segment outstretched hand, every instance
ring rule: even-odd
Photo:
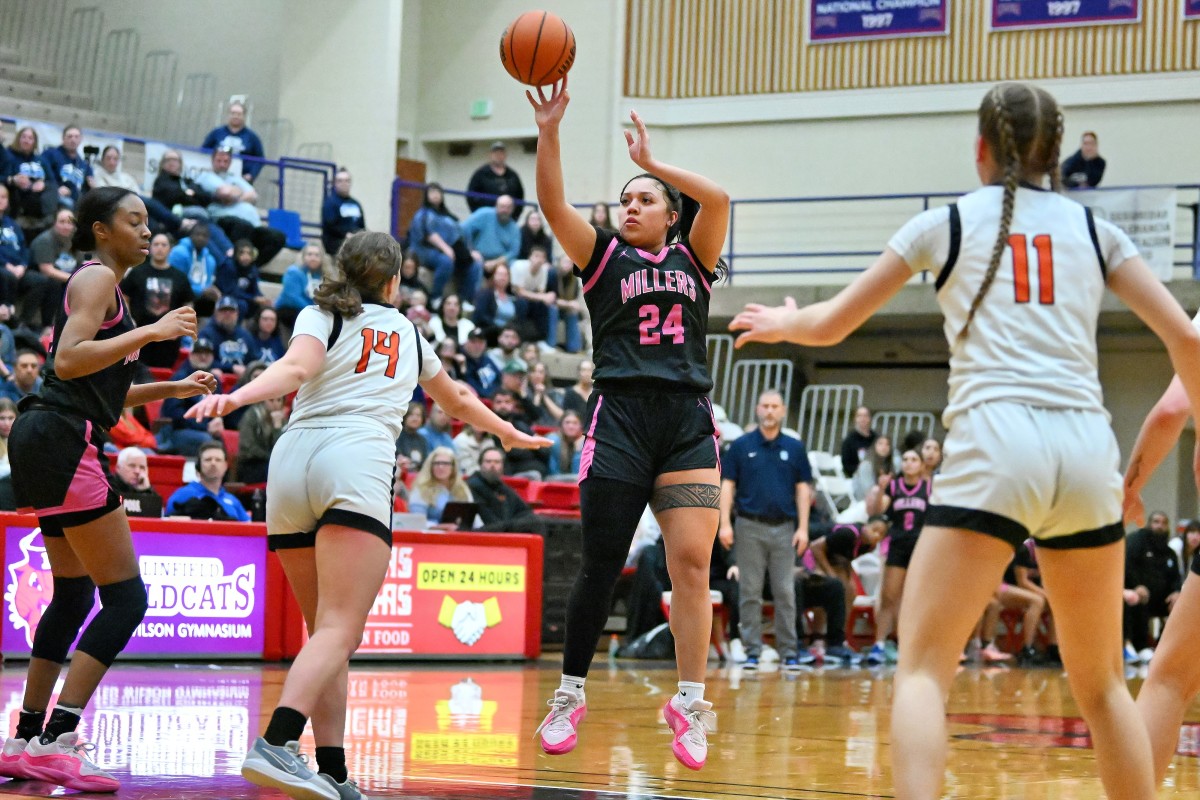
[[[788,318],[798,310],[795,301],[792,297],[787,297],[783,306],[773,307],[750,303],[729,323],[729,331],[745,331],[735,340],[735,348],[740,348],[749,342],[776,343],[787,339]]]
[[[183,399],[203,394],[210,394],[217,388],[217,378],[208,371],[199,370],[194,372],[186,378],[176,382],[176,390],[174,397]]]
[[[541,449],[552,446],[553,442],[545,437],[526,434],[513,427],[511,432],[500,436],[501,444],[506,451],[514,449]]]
[[[630,116],[636,129],[637,134],[636,139],[632,132],[626,130],[624,134],[627,144],[630,158],[636,164],[647,171],[653,171],[652,165],[653,161],[650,150],[649,136],[644,122],[636,112],[631,109]]]
[[[1126,524],[1136,524],[1139,528],[1145,525],[1145,516],[1144,501],[1140,492],[1130,490],[1126,489],[1124,494],[1123,503],[1123,519]]]
[[[241,403],[236,400],[229,394],[210,394],[185,412],[185,418],[200,420],[211,417],[223,417],[241,407]]]
[[[535,122],[539,128],[557,126],[564,114],[570,98],[567,88],[567,78],[565,75],[562,80],[552,85],[550,98],[546,97],[543,87],[537,87],[537,100],[530,89],[526,91],[526,96],[535,112]]]

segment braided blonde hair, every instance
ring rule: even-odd
[[[965,341],[971,323],[994,280],[1005,250],[1009,245],[1009,236],[1018,185],[1024,177],[1038,178],[1048,173],[1054,191],[1061,191],[1061,179],[1058,166],[1063,130],[1063,116],[1054,98],[1045,90],[1022,83],[1003,83],[996,86],[986,95],[979,109],[979,132],[1003,171],[1003,197],[999,229],[987,272],[970,307],[966,321],[957,338]]]

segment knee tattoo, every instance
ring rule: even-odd
[[[700,483],[686,483],[659,487],[654,490],[651,500],[651,510],[656,513],[667,509],[693,507],[719,509],[720,495],[720,486]]]

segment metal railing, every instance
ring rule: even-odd
[[[264,209],[277,208],[296,212],[301,216],[301,231],[311,236],[319,236],[321,232],[321,210],[325,197],[332,191],[333,179],[336,167],[332,162],[298,158],[264,159],[242,156],[243,161],[251,161],[264,165],[255,186],[259,198],[258,207]],[[104,137],[123,140],[122,149],[131,144],[144,148],[148,143],[161,144],[172,149],[197,153],[207,153],[199,147],[178,144],[168,140],[144,138],[100,131],[94,131]],[[18,120],[0,115],[0,123],[18,125]],[[85,129],[85,142],[89,131]]]

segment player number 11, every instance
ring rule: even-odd
[[[671,337],[672,343],[677,344],[683,344],[685,340],[685,330],[682,323],[682,309],[680,304],[676,304],[669,310],[659,329],[660,315],[660,310],[658,306],[652,304],[642,305],[639,311],[639,316],[642,321],[639,326],[640,335],[639,343],[643,345],[651,345],[660,344],[663,336]]]

